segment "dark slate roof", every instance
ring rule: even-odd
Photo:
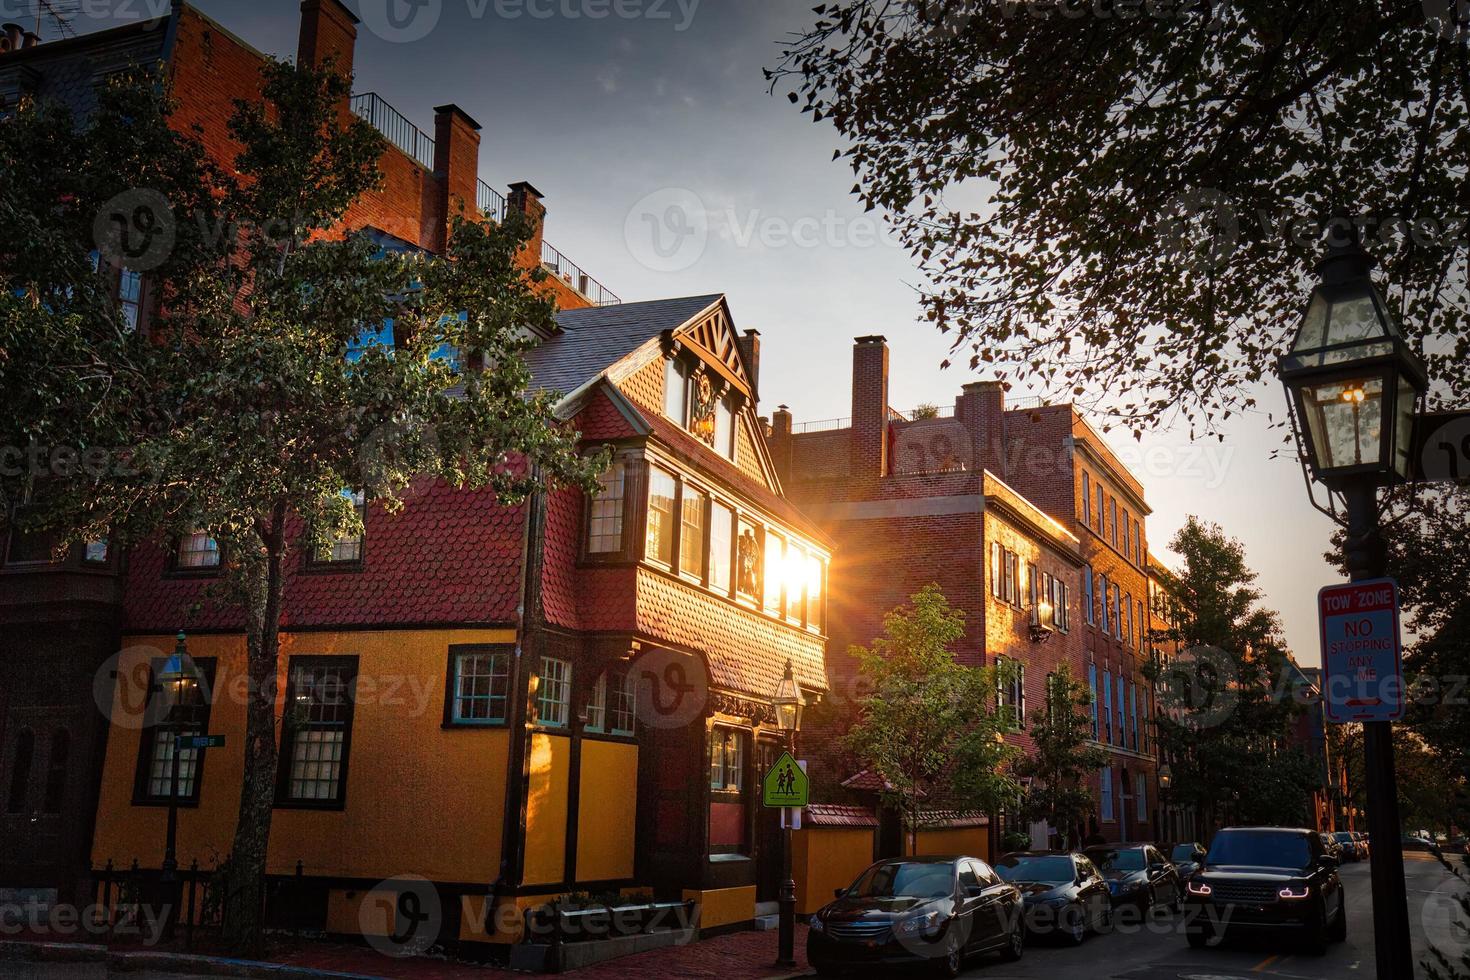
[[[556,318],[561,332],[541,344],[526,355],[526,363],[532,372],[534,388],[569,394],[664,331],[677,329],[719,300],[722,294],[703,295],[560,311]]]

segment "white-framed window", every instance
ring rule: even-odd
[[[730,397],[726,396],[718,399],[715,408],[715,448],[722,456],[733,461],[735,457],[735,437],[736,433],[735,416]]]
[[[537,698],[538,723],[547,727],[566,727],[569,721],[571,697],[572,663],[562,658],[542,657]]]
[[[143,297],[143,278],[140,272],[122,268],[118,272],[116,296],[122,318],[129,333],[135,331],[140,323]]]
[[[1130,717],[1132,736],[1132,746],[1135,750],[1139,749],[1138,692],[1136,684],[1131,679],[1129,683]]]
[[[1135,801],[1136,805],[1136,817],[1139,822],[1145,822],[1148,818],[1148,800],[1146,775],[1140,772],[1136,777]]]
[[[1100,784],[1100,800],[1101,820],[1106,821],[1114,820],[1113,805],[1113,777],[1112,766],[1101,769]]]
[[[668,472],[657,467],[650,467],[647,518],[647,536],[646,556],[671,567],[674,561],[673,546],[674,539],[675,503],[677,489],[674,477]]]
[[[1096,530],[1100,537],[1104,533],[1105,517],[1104,505],[1105,497],[1104,488],[1100,482],[1095,485],[1095,514]]]
[[[676,358],[671,357],[665,362],[664,415],[681,426],[687,426],[689,373],[688,368]]]
[[[1124,676],[1119,669],[1115,688],[1117,703],[1117,743],[1121,746],[1127,746],[1127,720]]]
[[[634,734],[636,714],[636,680],[632,671],[620,671],[611,673],[608,712],[609,729],[612,734],[630,736]]]
[[[592,554],[604,554],[621,552],[623,544],[622,531],[623,527],[625,485],[625,465],[621,462],[615,462],[598,478],[602,489],[589,503],[588,552]]]
[[[356,657],[311,657],[291,665],[287,703],[290,707],[283,729],[283,755],[286,759],[284,797],[288,802],[322,805],[340,804],[345,790],[344,777],[353,710],[353,690],[357,672]]]
[[[1092,736],[1095,741],[1099,738],[1099,711],[1098,678],[1096,663],[1089,663],[1087,672],[1091,699],[1090,709]]]
[[[1112,686],[1112,676],[1110,672],[1103,671],[1103,692],[1102,703],[1104,711],[1103,721],[1107,744],[1113,744]]]
[[[499,723],[506,721],[508,698],[510,657],[509,652],[471,651],[455,653],[454,658],[454,693],[451,716],[452,721],[462,723]]]
[[[606,720],[607,673],[605,672],[597,677],[586,706],[586,730],[590,732],[603,732]]]
[[[745,733],[730,728],[714,727],[710,734],[711,762],[710,786],[712,790],[738,792],[742,789],[745,758]]]
[[[220,551],[218,543],[207,531],[195,531],[180,537],[176,557],[176,566],[183,569],[217,568],[220,564]]]
[[[680,508],[681,516],[681,530],[679,548],[680,556],[679,571],[703,579],[705,560],[705,526],[708,495],[692,488],[686,482],[683,488]]]
[[[1118,513],[1118,504],[1116,498],[1110,498],[1111,543],[1116,550],[1119,544]]]
[[[1084,614],[1086,622],[1090,625],[1096,625],[1096,614],[1094,604],[1094,576],[1092,566],[1088,566],[1083,569],[1084,601]]]
[[[764,573],[764,606],[767,611],[781,615],[782,594],[785,583],[785,541],[780,535],[768,530],[765,536]]]
[[[827,572],[826,563],[820,556],[813,555],[808,558],[807,594],[806,601],[806,622],[809,627],[819,631],[825,628],[824,611],[824,601],[825,581]]]
[[[362,530],[355,534],[342,534],[329,543],[322,545],[316,556],[316,562],[324,564],[337,563],[356,563],[362,560],[364,534]],[[340,494],[351,504],[361,522],[365,509],[365,496],[364,491],[345,489]]]
[[[725,594],[729,593],[731,586],[733,520],[733,511],[728,506],[714,501],[711,505],[710,533],[709,586],[712,590]]]
[[[87,541],[84,546],[83,561],[89,564],[104,564],[108,561],[109,555],[110,541],[107,537]]]
[[[1106,635],[1110,632],[1109,623],[1110,623],[1109,608],[1110,593],[1106,573],[1097,573],[1098,607],[1100,614],[1100,624],[1102,633]]]
[[[1025,683],[1025,664],[1013,659],[1002,656],[997,658],[997,706],[1007,712],[1009,726],[1014,729],[1025,729],[1026,723],[1027,705]]]
[[[1084,470],[1081,475],[1083,518],[1084,525],[1090,526],[1092,522],[1091,489],[1089,473]]]

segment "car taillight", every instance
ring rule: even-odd
[[[1190,894],[1203,897],[1206,897],[1212,894],[1212,889],[1210,885],[1204,882],[1190,881],[1187,886],[1187,890]]]
[[[1307,885],[1299,888],[1294,888],[1290,886],[1286,886],[1279,890],[1278,895],[1281,899],[1290,900],[1300,900],[1309,897],[1310,893],[1310,889]]]

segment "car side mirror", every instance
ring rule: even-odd
[[[972,898],[981,897],[985,892],[985,887],[978,885],[968,885],[964,887],[965,897]]]
[[[1331,870],[1339,867],[1339,862],[1337,858],[1327,854],[1321,856],[1321,864],[1324,869]]]

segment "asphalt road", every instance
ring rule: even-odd
[[[1028,948],[1021,962],[1007,965],[993,959],[976,961],[965,975],[986,980],[1020,980],[1039,977],[1048,980],[1203,980],[1339,980],[1356,977],[1372,980],[1375,976],[1369,864],[1365,862],[1344,865],[1342,873],[1347,894],[1349,921],[1347,942],[1330,945],[1324,957],[1300,953],[1281,941],[1229,940],[1218,947],[1195,950],[1188,947],[1179,917],[1159,911],[1146,927],[1092,937],[1078,948],[1061,948],[1039,944]],[[1430,855],[1405,854],[1406,876],[1417,976],[1425,975],[1418,964],[1425,954],[1427,935],[1433,935],[1440,946],[1470,941],[1450,896],[1460,886]]]

